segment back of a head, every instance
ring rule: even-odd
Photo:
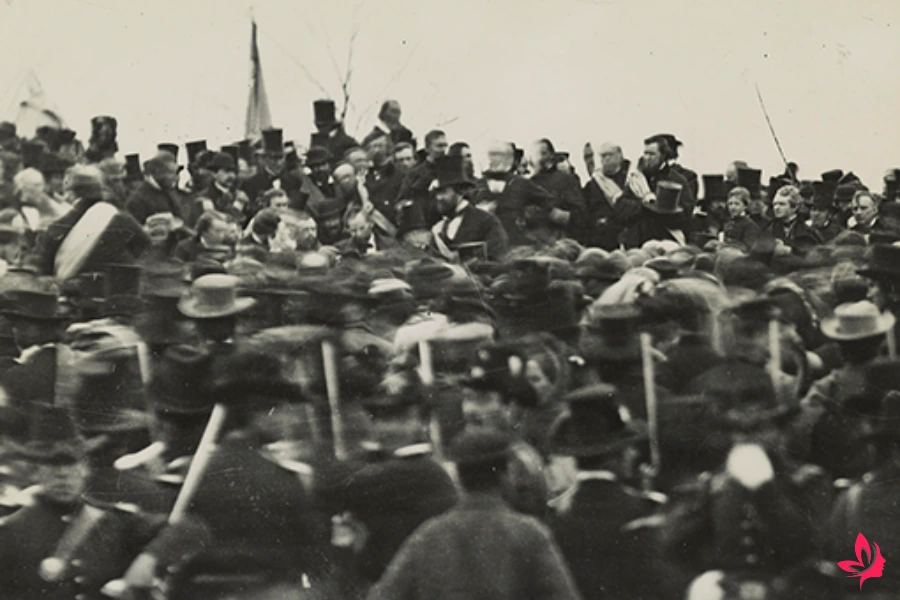
[[[148,175],[155,176],[165,172],[165,171],[173,166],[177,165],[177,161],[170,153],[161,151],[155,156],[144,163],[144,170]]]
[[[489,427],[471,427],[463,431],[452,441],[449,451],[450,456],[455,462],[460,483],[467,492],[484,492],[499,489],[507,472],[510,448],[513,440],[505,433]]]
[[[103,174],[97,166],[91,165],[75,165],[68,170],[65,177],[65,187],[75,198],[92,200],[102,198],[102,188]]]
[[[16,190],[20,190],[29,187],[33,187],[46,184],[44,178],[40,171],[34,168],[28,168],[17,173],[13,179],[13,183]]]

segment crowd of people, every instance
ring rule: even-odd
[[[900,575],[890,561],[900,550],[900,521],[894,496],[900,489],[900,386],[895,313],[900,307],[900,168],[872,187],[839,168],[808,181],[794,162],[763,184],[762,171],[736,159],[720,174],[699,175],[679,162],[680,139],[665,132],[645,138],[643,155],[630,161],[617,143],[585,144],[579,160],[542,138],[523,149],[510,142],[492,143],[480,174],[468,144],[435,129],[418,138],[403,123],[399,102],[384,102],[377,126],[358,142],[345,131],[330,100],[313,103],[315,129],[307,149],[286,141],[280,128],[212,151],[205,142],[161,143],[151,159],[119,154],[116,119],[96,116],[86,147],[73,131],[42,127],[26,140],[11,123],[0,123],[0,594],[5,598],[301,598],[767,599],[900,598]]]

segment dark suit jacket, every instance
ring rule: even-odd
[[[462,244],[477,242],[485,242],[489,260],[497,260],[507,253],[508,241],[507,235],[499,220],[494,215],[470,205],[463,212],[462,222],[452,241],[446,235],[446,228],[449,223],[449,218],[441,234],[444,243],[453,251]]]
[[[82,268],[82,272],[95,271],[103,271],[110,264],[126,264],[135,262],[151,247],[151,241],[142,228],[131,214],[119,211],[104,231]],[[55,258],[60,246],[67,235],[92,204],[81,201],[71,211],[50,224],[38,247],[41,271],[46,274],[53,274]]]
[[[416,217],[408,217],[417,223],[423,222],[425,227],[429,228],[441,219],[432,198],[429,189],[431,184],[437,176],[437,167],[426,159],[408,171],[404,177],[396,197],[396,203],[405,200],[413,200],[413,206],[407,210],[415,211]]]
[[[638,531],[624,531],[623,527],[634,520],[645,517],[656,509],[657,504],[640,492],[630,489],[615,481],[589,480],[580,482],[567,507],[549,522],[557,542],[570,567],[584,600],[650,598],[656,582],[646,577],[646,570],[653,559],[653,548],[645,546]]]
[[[550,170],[538,172],[531,177],[530,181],[541,187],[553,196],[553,207],[566,212],[569,214],[568,222],[562,226],[557,226],[566,236],[574,239],[580,236],[584,220],[586,205],[577,178],[573,175],[554,168]]]
[[[363,259],[365,256],[354,243],[353,238],[346,238],[337,242],[336,246],[343,258],[348,258]],[[400,244],[397,240],[376,231],[372,233],[375,237],[376,252],[382,252],[398,248]]]
[[[760,227],[751,219],[747,215],[735,218],[731,218],[724,224],[725,241],[739,246],[746,250],[750,249],[759,237],[760,233]]]
[[[148,217],[154,214],[169,212],[182,219],[181,207],[174,195],[155,187],[146,181],[142,181],[126,202],[126,208],[142,226]]]
[[[623,166],[622,175],[613,178],[622,190],[624,195],[612,206],[594,178],[590,178],[583,188],[583,192],[587,206],[583,237],[583,243],[611,251],[619,248],[619,238],[623,231],[637,220],[641,213],[641,202],[631,194],[629,189],[624,184],[624,170]]]
[[[643,207],[640,216],[634,224],[623,232],[621,240],[626,248],[639,248],[649,240],[675,240],[674,236],[670,233],[669,229],[681,229],[687,237],[689,232],[687,226],[688,219],[685,215],[690,213],[683,213],[679,215],[661,215]]]
[[[581,596],[549,529],[536,519],[515,513],[499,499],[479,494],[469,494],[458,506],[447,513],[426,523],[411,536],[396,555],[384,576],[368,595],[369,600],[439,600],[460,598],[503,600],[539,599],[574,600]]]
[[[797,217],[793,222],[786,226],[783,222],[777,219],[773,220],[766,225],[762,230],[762,235],[768,235],[775,239],[780,239],[792,249],[794,255],[803,256],[813,247],[822,243],[821,239],[816,232]]]
[[[398,194],[405,175],[395,167],[393,163],[387,163],[381,170],[371,169],[366,182],[366,187],[369,193],[369,199],[379,211],[396,224],[396,220],[394,215]]]
[[[494,194],[489,190],[487,181],[482,181],[469,197],[477,204],[485,202],[493,202],[496,206],[494,214],[502,226],[508,238],[509,246],[531,245],[531,241],[524,229],[524,214],[526,206],[533,205],[548,209],[553,206],[554,198],[552,194],[528,179],[511,174],[503,191],[498,194]]]

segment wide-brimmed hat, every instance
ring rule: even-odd
[[[872,247],[872,249],[868,264],[865,268],[857,270],[857,273],[865,277],[872,278],[876,278],[884,276],[900,278],[900,246],[892,244],[890,245],[883,245],[879,244]]]
[[[877,306],[868,301],[842,304],[835,309],[834,316],[823,320],[821,326],[822,333],[828,338],[838,341],[850,341],[883,335],[895,326],[895,317],[889,312],[882,313]]]
[[[218,274],[203,275],[195,280],[187,293],[179,301],[178,308],[185,316],[195,319],[205,319],[218,318],[236,315],[252,307],[255,303],[255,299],[237,296],[237,289],[238,279],[234,276]]]
[[[683,208],[679,204],[683,186],[677,183],[668,181],[660,181],[657,185],[655,198],[652,197],[644,203],[647,208],[655,213],[664,214],[675,214],[683,212]]]
[[[215,401],[209,389],[213,355],[203,349],[186,345],[176,345],[167,349],[147,388],[151,405],[165,413],[180,415],[202,415],[211,411]]]
[[[617,391],[614,386],[606,384],[597,384],[572,391],[563,398],[569,404],[569,414],[563,417],[554,424],[550,436],[551,451],[555,454],[578,457],[599,457],[618,451],[639,441],[643,436],[633,426],[626,410],[619,404]]]
[[[53,321],[65,318],[59,312],[59,287],[49,278],[36,276],[22,278],[15,287],[5,289],[0,295],[0,314],[9,318],[20,318],[36,320]]]

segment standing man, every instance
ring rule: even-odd
[[[314,136],[309,146],[322,145],[328,149],[332,156],[343,157],[346,151],[360,145],[357,141],[346,133],[342,122],[337,120],[335,103],[331,100],[318,100],[313,103],[315,124],[318,134]]]
[[[405,173],[396,166],[390,151],[390,138],[387,134],[376,135],[372,133],[368,138],[365,148],[372,166],[369,170],[365,184],[368,191],[370,200],[376,208],[389,219],[394,222],[394,209],[397,198]]]
[[[579,237],[584,215],[585,203],[579,187],[578,180],[572,174],[559,169],[556,151],[551,141],[543,137],[532,146],[532,162],[536,169],[530,180],[551,194],[554,198],[549,218],[559,236],[574,238]]]
[[[211,183],[206,189],[201,191],[198,198],[194,200],[191,213],[187,220],[188,225],[192,226],[203,212],[213,210],[229,215],[240,225],[245,221],[245,211],[248,207],[247,197],[244,192],[236,189],[237,171],[234,159],[226,153],[216,153],[206,168],[212,173]]]
[[[169,152],[159,152],[154,158],[147,161],[144,165],[144,180],[126,201],[126,208],[142,226],[149,216],[163,213],[168,213],[177,218],[182,219],[180,207],[175,198],[175,192],[178,180],[178,167],[176,159]]]
[[[427,227],[431,227],[439,220],[440,216],[430,198],[430,190],[432,183],[437,177],[437,161],[446,154],[448,147],[446,135],[442,130],[432,130],[425,135],[425,159],[408,172],[400,188],[397,198],[398,202],[411,200],[413,204],[407,209],[419,214]]]
[[[402,113],[399,102],[395,100],[388,100],[383,103],[378,115],[379,122],[375,126],[372,132],[362,141],[365,147],[372,138],[387,134],[393,144],[406,143],[410,143],[414,138],[412,131],[405,127],[400,121]]]
[[[259,162],[259,167],[254,175],[243,181],[242,189],[246,194],[250,202],[249,213],[255,213],[260,198],[263,193],[274,187],[280,188],[285,166],[283,133],[281,129],[274,128],[262,131],[263,147]]]

